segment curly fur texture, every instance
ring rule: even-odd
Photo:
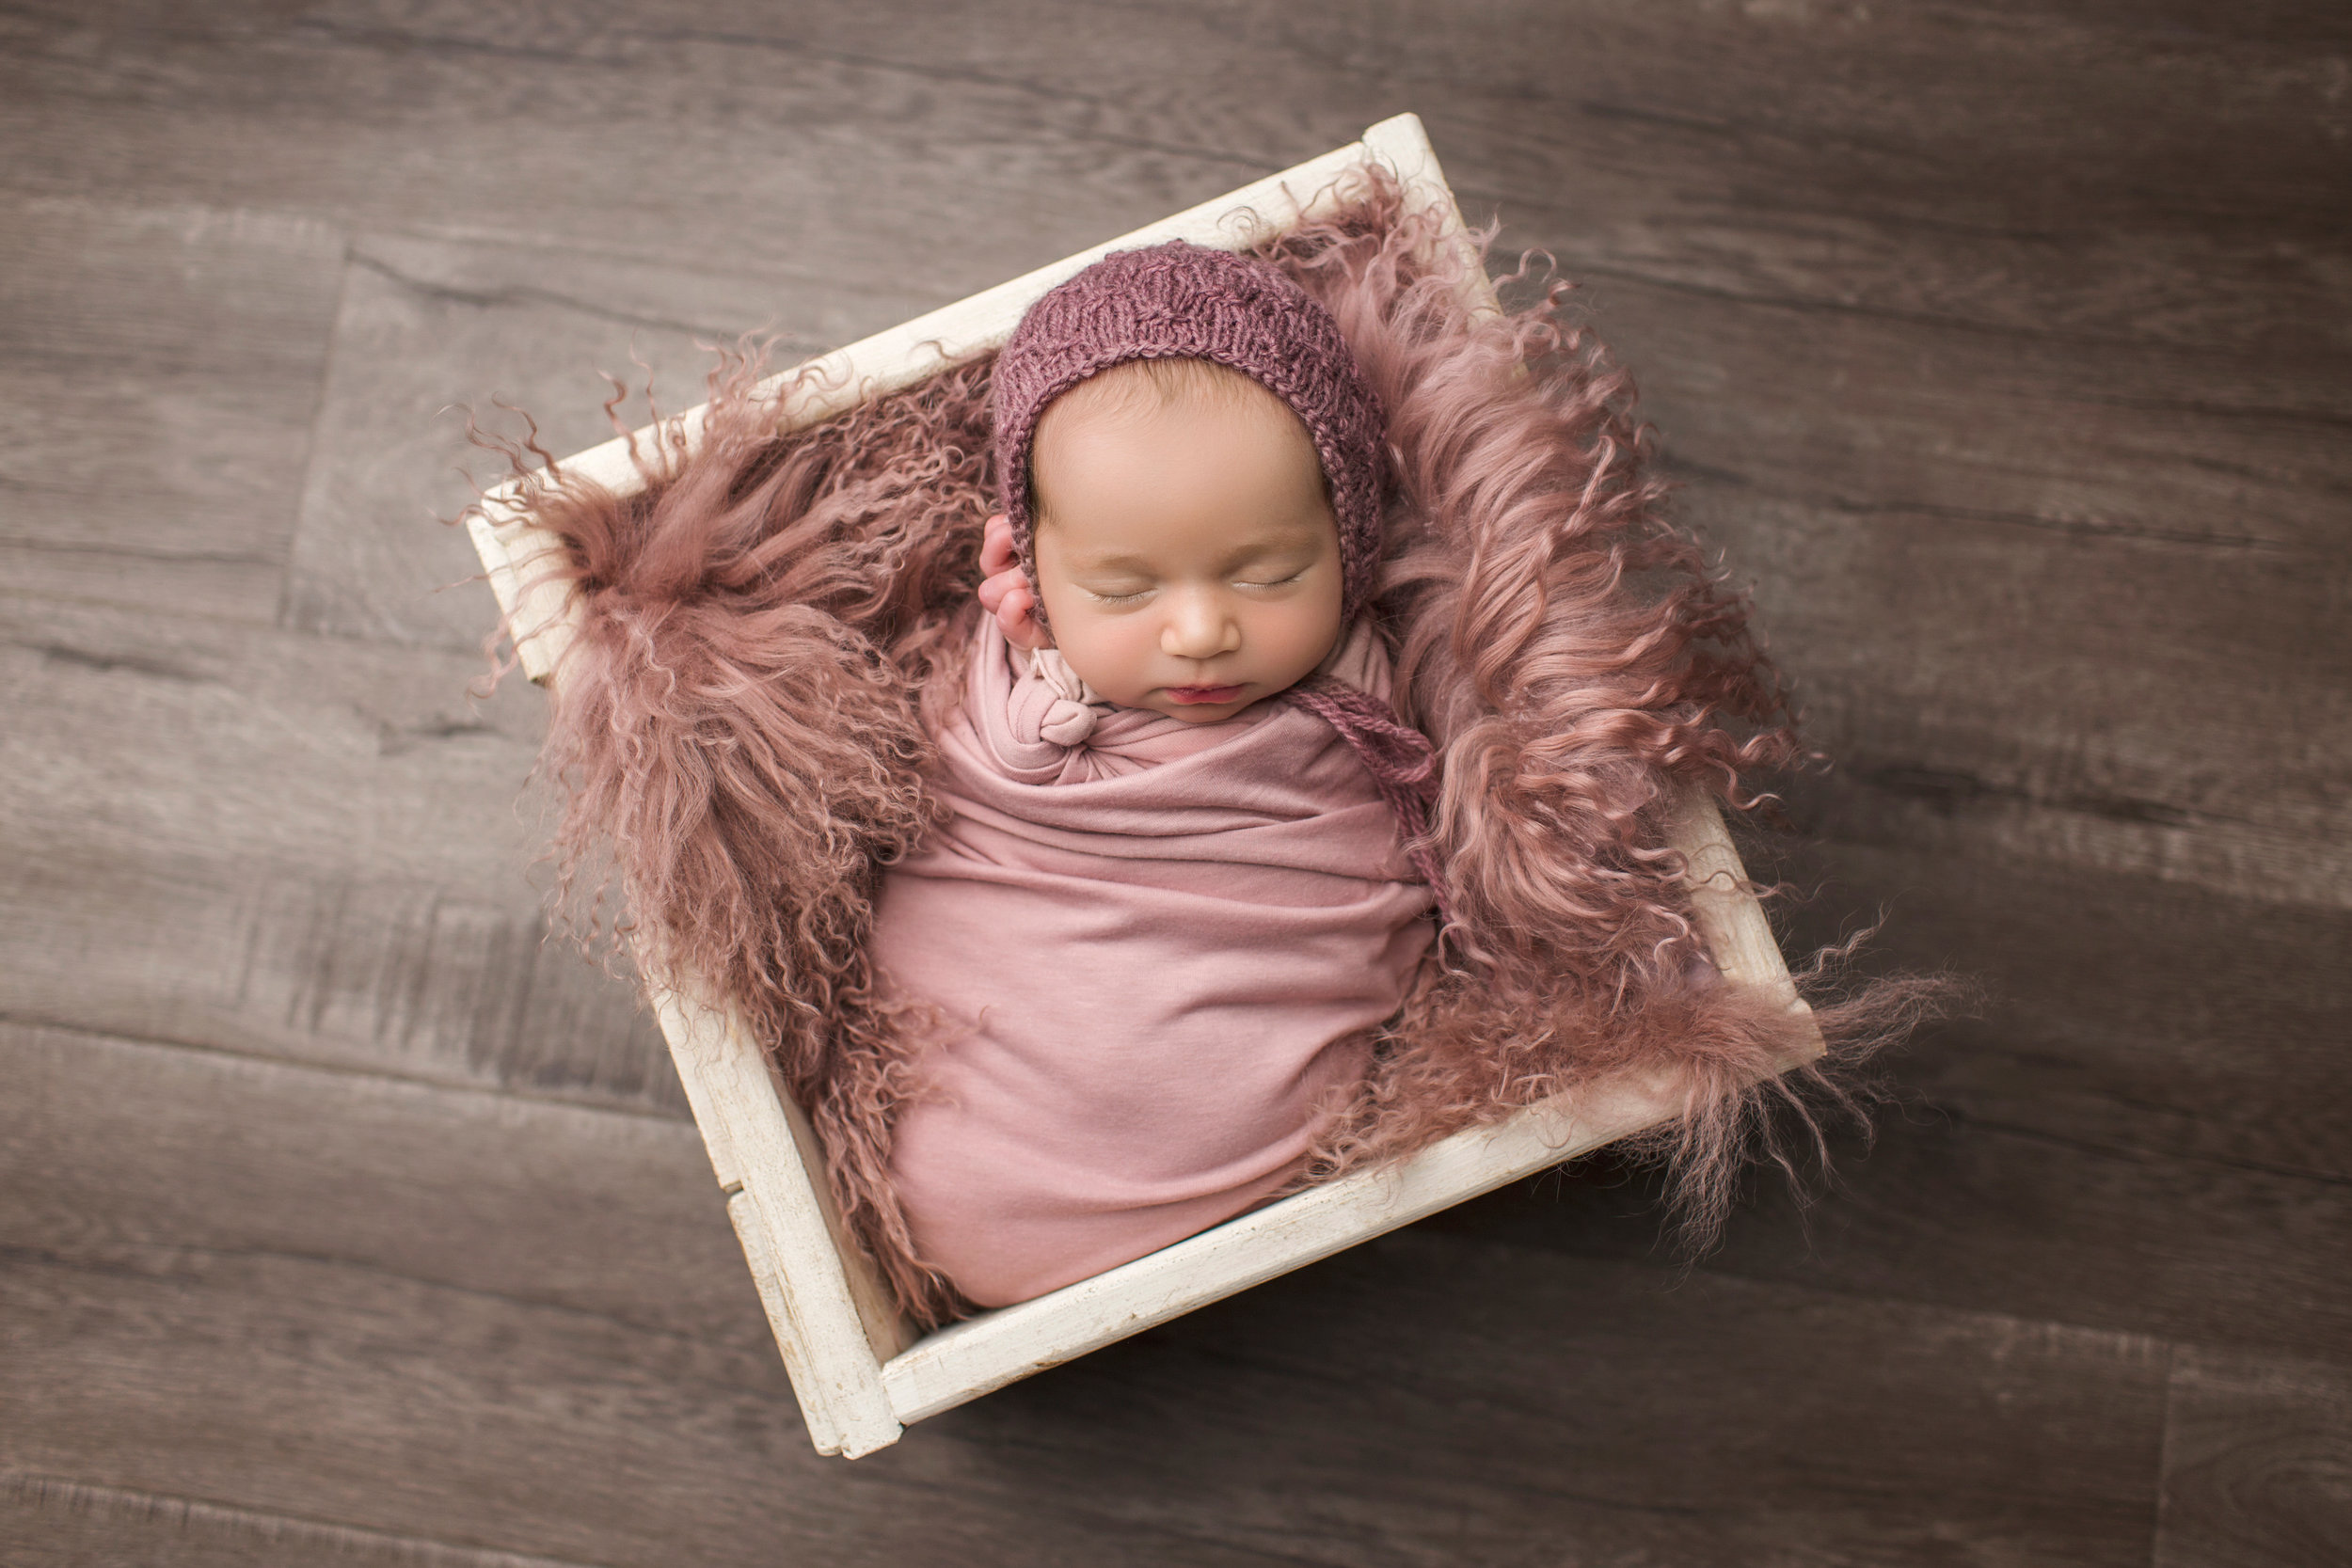
[[[785,1080],[828,1149],[831,1187],[846,1220],[912,1316],[931,1323],[960,1310],[946,1279],[917,1263],[886,1175],[892,1110],[914,1088],[911,1048],[928,1020],[878,990],[866,952],[879,869],[912,848],[935,815],[923,778],[932,752],[920,696],[957,689],[964,636],[947,633],[971,604],[987,498],[987,367],[963,367],[778,443],[770,409],[750,392],[762,367],[748,346],[714,372],[707,438],[691,461],[673,421],[651,450],[633,450],[646,489],[626,499],[548,464],[526,476],[525,504],[570,546],[565,578],[583,600],[580,634],[560,661],[539,768],[564,798],[555,841],[559,896],[577,911],[583,871],[610,867],[634,921],[638,963],[672,990],[735,1000],[774,1051]]]
[[[1805,1024],[1768,998],[1724,983],[1703,960],[1664,816],[1675,791],[1693,783],[1742,807],[1741,778],[1793,757],[1787,703],[1749,631],[1746,604],[1712,576],[1695,544],[1667,526],[1629,379],[1563,317],[1564,284],[1515,313],[1475,315],[1460,302],[1465,257],[1375,169],[1348,176],[1341,214],[1290,233],[1263,252],[1329,307],[1387,409],[1394,486],[1375,611],[1396,655],[1399,710],[1434,740],[1442,771],[1426,843],[1453,895],[1448,963],[1432,963],[1378,1043],[1372,1074],[1315,1150],[1317,1179],[1405,1156],[1448,1133],[1627,1069],[1672,1076],[1686,1112],[1647,1142],[1677,1171],[1676,1198],[1693,1237],[1712,1233],[1742,1160],[1772,1146],[1767,1108],[1829,1084],[1819,1069],[1775,1073],[1804,1043]],[[608,858],[640,928],[640,961],[666,984],[732,997],[773,1042],[787,1082],[820,1132],[840,1209],[911,1316],[930,1325],[963,1309],[947,1282],[914,1256],[886,1176],[894,1109],[914,1087],[928,1019],[880,990],[866,955],[878,868],[908,851],[931,822],[930,732],[957,691],[991,487],[985,358],[780,441],[753,352],[735,353],[713,372],[707,440],[690,460],[673,427],[637,460],[646,492],[620,499],[548,464],[525,475],[527,504],[570,545],[585,627],[559,668],[543,768],[566,798],[555,847],[566,889]],[[1814,1014],[1841,1062],[1903,1032],[1937,1000],[1932,984],[1882,981]]]
[[[1748,809],[1740,779],[1796,758],[1791,715],[1777,676],[1753,639],[1745,599],[1728,591],[1692,539],[1668,526],[1630,379],[1588,335],[1563,320],[1568,284],[1551,280],[1524,310],[1481,314],[1463,306],[1464,271],[1477,261],[1442,243],[1433,214],[1406,212],[1392,184],[1376,178],[1338,217],[1293,230],[1265,252],[1331,309],[1386,410],[1395,486],[1379,607],[1396,647],[1399,714],[1429,734],[1441,757],[1431,844],[1451,895],[1458,963],[1428,974],[1386,1034],[1362,1098],[1318,1147],[1318,1178],[1408,1154],[1444,1135],[1625,1070],[1668,1072],[1680,1086],[1684,1113],[1645,1141],[1675,1168],[1674,1198],[1693,1244],[1719,1229],[1740,1165],[1758,1151],[1782,1161],[1769,1109],[1782,1104],[1818,1149],[1813,1105],[1849,1093],[1823,1065],[1780,1073],[1819,1027],[1841,1068],[1911,1029],[1945,994],[1937,981],[1885,980],[1833,1001],[1827,993],[1846,954],[1822,955],[1806,976],[1817,1007],[1810,1021],[1714,974],[1691,920],[1684,858],[1665,845],[1669,804],[1691,784]]]

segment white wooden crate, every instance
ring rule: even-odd
[[[905,1425],[1665,1120],[1678,1108],[1668,1085],[1629,1078],[1582,1096],[1575,1108],[1538,1104],[1491,1127],[1457,1134],[1392,1168],[1359,1173],[1296,1195],[1073,1286],[918,1337],[895,1310],[881,1282],[848,1241],[825,1184],[821,1152],[804,1117],[784,1093],[767,1053],[734,1008],[655,987],[651,994],[816,1449],[854,1458],[896,1442]],[[779,429],[805,428],[866,399],[914,384],[948,362],[1002,344],[1033,300],[1104,254],[1175,238],[1238,250],[1298,223],[1346,168],[1375,160],[1397,174],[1410,202],[1433,205],[1457,236],[1463,224],[1418,118],[1404,114],[1370,128],[1360,141],[834,352],[780,411]],[[1736,983],[1762,988],[1801,1011],[1794,987],[1711,800],[1692,792],[1678,810],[1672,840],[1689,858],[1697,922],[1716,965]],[[561,544],[533,525],[511,483],[490,493],[469,525],[527,675],[549,682],[577,625],[578,607],[562,586],[535,579],[534,561]],[[625,495],[643,487],[624,438],[563,460],[564,468]],[[701,409],[677,416],[690,444],[701,435]],[[1473,273],[1474,306],[1495,308],[1491,288]]]

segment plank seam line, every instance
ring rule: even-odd
[[[2132,1164],[2147,1165],[2175,1164],[2225,1169],[2334,1187],[2352,1187],[2352,1176],[2279,1165],[2237,1156],[2183,1151],[2146,1149],[2106,1144],[1976,1115],[1962,1109],[1930,1101],[1924,1103],[1960,1127],[1974,1126],[2029,1141]]]
[[[453,641],[373,635],[332,628],[292,626],[227,611],[140,605],[129,607],[148,620],[191,623],[224,627],[292,642],[323,642],[423,657],[465,657],[485,671],[488,668],[479,639]],[[95,594],[54,592],[21,587],[12,582],[0,581],[0,600],[45,609],[62,605],[119,612],[126,608],[123,602]],[[485,574],[474,573],[443,585],[440,591],[484,580]]]
[[[638,27],[613,30],[610,38],[651,44],[704,44],[755,50],[920,80],[993,87],[1057,103],[1079,103],[1101,109],[1114,106],[1109,100],[1021,78],[968,70],[949,70],[881,55],[820,48],[796,39],[696,28],[659,29]],[[455,36],[391,27],[359,27],[307,19],[292,30],[322,40],[328,47],[379,48],[389,44],[453,55],[476,55],[626,71],[629,63],[616,55],[579,49],[528,48]],[[1285,167],[1259,156],[1139,136],[1058,126],[1052,129],[1080,145],[1107,145],[1236,166],[1263,175]]]
[[[355,231],[356,241],[410,243],[442,246],[481,247],[516,254],[557,249],[570,259],[631,267],[656,265],[684,276],[728,280],[763,290],[785,292],[822,288],[848,298],[917,311],[927,307],[906,305],[910,296],[898,287],[842,278],[818,266],[797,266],[780,259],[762,257],[753,263],[729,267],[706,256],[680,262],[665,251],[630,249],[627,245],[532,231],[515,231],[457,222],[438,222],[420,214],[405,219],[390,219]],[[780,335],[773,341],[792,347],[806,342],[813,356],[842,346],[838,341]],[[933,298],[932,305],[950,303],[946,296]]]
[[[0,538],[0,546],[38,553],[72,554],[174,564],[221,564],[268,566],[283,564],[276,556],[247,551],[176,550],[76,539],[45,539],[30,536],[11,535]],[[32,485],[6,482],[0,488],[20,492],[41,493]],[[60,490],[47,493],[75,495],[81,492]],[[178,499],[157,492],[159,499]]]
[[[2173,1473],[2180,1448],[2181,1357],[2178,1345],[2167,1347],[2161,1420],[2149,1512],[2150,1568],[2161,1568],[2168,1528],[2169,1480]]]
[[[2069,538],[2135,542],[2317,559],[2317,551],[2298,541],[2098,523],[2095,519],[2055,516],[2007,509],[1967,507],[1935,501],[1896,499],[1873,500],[1832,494],[1820,494],[1765,483],[1745,472],[1698,461],[1688,454],[1661,454],[1661,465],[1677,476],[1713,482],[1793,508],[1826,510],[1839,515],[1871,518],[1915,516],[1937,520],[2027,529]]]
[[[603,1310],[550,1298],[529,1296],[412,1274],[357,1258],[278,1248],[220,1246],[190,1242],[123,1240],[97,1243],[118,1251],[188,1255],[215,1259],[278,1261],[318,1268],[345,1270],[433,1291],[442,1291],[536,1311],[546,1311],[600,1323],[633,1335],[706,1349],[715,1348],[708,1337],[680,1329],[653,1326]],[[0,1260],[25,1261],[110,1277],[168,1278],[162,1275],[105,1264],[103,1260],[34,1246],[0,1243]]]
[[[83,1481],[40,1472],[10,1469],[0,1473],[0,1493],[39,1505],[53,1501],[71,1506],[103,1501],[130,1504],[185,1520],[256,1528],[266,1533],[295,1531],[312,1534],[327,1542],[390,1545],[452,1555],[485,1568],[611,1568],[580,1560],[552,1558],[390,1531],[334,1520],[257,1508],[193,1496]]]
[[[36,613],[63,607],[121,613],[128,607],[145,619],[190,624],[289,640],[310,637],[315,634],[289,631],[271,622],[240,612],[179,606],[125,605],[123,601],[100,594],[23,587],[11,581],[0,580],[0,604],[24,608],[24,613]],[[409,644],[422,651],[451,652],[440,644]],[[468,650],[479,657],[479,645]]]
[[[289,36],[322,40],[328,47],[354,47],[380,51],[386,45],[446,55],[533,60],[559,65],[605,66],[609,69],[626,69],[627,61],[601,59],[582,50],[548,46],[524,46],[389,26],[359,26],[306,17],[290,27]],[[206,31],[183,28],[167,35],[211,41],[230,38],[242,43],[255,36],[247,29]]]
[[[1938,520],[2030,529],[2075,539],[2110,540],[2317,558],[2317,552],[2292,541],[2102,523],[2091,518],[2072,518],[1994,508],[1974,508],[1923,500],[1862,500],[1841,496],[1811,497],[1749,484],[1766,497],[1793,506],[1819,505],[1842,515],[1876,517],[1911,515]]]
[[[220,685],[218,678],[142,655],[111,655],[95,653],[55,641],[38,642],[12,639],[8,645],[19,650],[40,655],[44,664],[60,664],[99,674],[124,673],[186,685]]]
[[[276,564],[278,588],[272,626],[282,631],[294,606],[297,559],[305,530],[306,513],[322,448],[321,427],[328,418],[342,354],[343,327],[349,317],[354,237],[347,227],[340,225],[342,244],[334,278],[334,301],[326,326],[317,370],[311,385],[312,409],[305,427],[292,513]]]
[[[2220,420],[2249,420],[2320,425],[2332,429],[2352,428],[2352,415],[2325,409],[2297,407],[2284,404],[2239,404],[2199,400],[2085,394],[2075,401],[2094,406],[2109,406]]]
[[[1844,763],[1845,775],[1864,785],[1900,800],[1916,800],[1933,809],[1955,808],[1984,802],[2004,802],[2065,814],[2092,816],[2127,827],[2199,831],[2219,839],[2225,835],[2305,839],[2307,832],[2292,824],[2260,822],[2249,817],[2139,796],[2085,790],[2062,793],[1987,777],[1981,772],[1894,756],[1881,758],[1863,754]]]
[[[1543,1243],[1497,1237],[1470,1239],[1440,1230],[1431,1234],[1504,1252],[1554,1259],[1564,1264],[1626,1270],[1669,1276],[1671,1291],[1695,1277],[1724,1288],[1793,1293],[1833,1301],[1857,1303],[1889,1312],[1918,1316],[1956,1324],[2018,1333],[2045,1332],[2100,1341],[2106,1353],[2127,1356],[2160,1354],[2169,1358],[2180,1346],[2195,1342],[2185,1336],[2053,1316],[2038,1316],[1919,1295],[1907,1295],[1809,1277],[1795,1270],[1781,1275],[1707,1261],[1672,1265],[1647,1259],[1579,1252]],[[1411,1227],[1391,1235],[1411,1234]]]
[[[821,48],[800,40],[701,28],[658,29],[617,28],[612,36],[658,43],[704,42],[763,50],[923,80],[994,87],[1031,96],[1055,104],[1079,103],[1097,109],[1118,108],[1118,103],[1100,95],[1070,92],[1067,88],[1025,78],[966,69],[948,69],[860,52]],[[1290,166],[1245,153],[1110,132],[1054,125],[1051,130],[1081,145],[1101,144],[1237,166],[1261,177],[1276,173]]]
[[[2149,346],[2144,340],[2111,334],[2057,331],[2036,325],[2010,325],[1929,311],[1905,310],[1834,299],[1748,292],[1680,278],[1668,274],[1620,264],[1576,261],[1566,250],[1556,250],[1558,272],[1564,277],[1601,279],[1740,307],[1895,324],[2023,342],[2102,349],[2142,349]],[[1467,208],[1470,196],[1518,209],[1562,211],[1558,203],[1461,185],[1454,193]]]
[[[1029,78],[971,69],[949,69],[856,51],[822,48],[799,38],[742,32],[719,28],[632,28],[616,29],[613,36],[656,43],[689,42],[713,43],[803,56],[934,81],[1004,88],[1057,103],[1081,103],[1097,109],[1113,105],[1098,94],[1077,93]],[[1178,144],[1147,144],[1160,150],[1191,151]],[[1260,161],[1229,154],[1209,154],[1259,166]]]
[[[1098,109],[1117,107],[1112,100],[1020,77],[966,69],[947,69],[882,55],[819,47],[800,39],[719,29],[628,27],[612,30],[607,37],[646,44],[701,44],[755,50],[932,82],[990,87],[1057,104],[1076,103]],[[579,48],[522,47],[452,35],[385,26],[357,26],[307,18],[292,28],[295,35],[309,34],[331,47],[379,48],[389,43],[454,55],[472,54],[624,70],[630,64],[618,51],[596,52]],[[1052,129],[1082,145],[1099,143],[1238,166],[1265,175],[1284,167],[1258,156],[1144,137],[1057,126]]]
[[[1248,1552],[1252,1560],[1276,1564],[1290,1564],[1299,1568],[1351,1568],[1361,1558],[1337,1558],[1322,1555],[1310,1556],[1231,1536],[1218,1536],[1204,1528],[1190,1527],[1162,1516],[1146,1527],[1156,1539],[1194,1544],[1208,1544],[1221,1549],[1220,1560],[1232,1561],[1231,1553]],[[1063,1504],[1063,1516],[1103,1528],[1105,1538],[1135,1533],[1139,1529],[1136,1518],[1107,1507]]]
[[[224,611],[141,605],[133,607],[138,615],[152,620],[207,624],[251,632],[290,642],[325,642],[408,655],[416,657],[464,657],[486,669],[480,640],[439,641],[429,638],[407,638],[283,624]],[[65,604],[110,610],[123,610],[122,602],[95,595],[54,593],[0,582],[0,598],[39,606]],[[484,580],[485,574],[476,572],[443,584],[435,593]]]
[[[618,1102],[576,1099],[511,1087],[256,1052],[196,1039],[153,1035],[131,1034],[40,1015],[0,1010],[0,1025],[53,1032],[127,1046],[182,1052],[328,1076],[363,1079],[460,1095],[655,1122],[670,1127],[691,1128],[691,1113]]]
[[[709,325],[612,309],[576,296],[529,285],[510,285],[488,289],[472,289],[437,282],[406,273],[362,249],[356,241],[349,259],[350,266],[374,274],[426,299],[483,309],[540,304],[620,325],[685,334],[700,339],[723,339],[731,335]],[[813,344],[787,337],[774,341],[806,352],[815,352]]]

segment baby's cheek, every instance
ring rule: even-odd
[[[1312,671],[1335,644],[1339,631],[1337,607],[1302,601],[1268,609],[1279,611],[1263,629],[1271,663],[1277,663],[1293,682]]]
[[[1111,668],[1109,683],[1101,688],[1107,691],[1116,689],[1136,698],[1153,688],[1159,641],[1154,628],[1145,624],[1147,617],[1132,617],[1117,624],[1105,653]]]
[[[1144,662],[1139,656],[1140,640],[1132,618],[1114,620],[1083,612],[1055,619],[1062,656],[1081,677],[1114,703],[1129,704],[1136,694]]]

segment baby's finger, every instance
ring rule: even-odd
[[[1006,594],[1017,589],[1025,594],[1030,592],[1025,575],[1017,566],[994,574],[983,579],[977,590],[977,594],[982,603],[993,610],[1000,603]]]
[[[1034,600],[1026,586],[1008,586],[994,610],[996,619],[1009,639],[1026,646],[1025,638],[1032,634],[1034,626],[1030,614]]]
[[[1002,513],[987,518],[979,563],[985,575],[993,577],[1015,567],[1017,562],[1009,518]]]

